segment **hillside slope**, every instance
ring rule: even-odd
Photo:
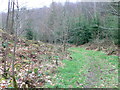
[[[48,78],[51,73],[55,73],[57,68],[58,67],[62,66],[61,60],[62,60],[69,57],[66,57],[66,55],[67,53],[63,51],[63,47],[59,45],[54,45],[37,41],[21,39],[19,38],[17,42],[16,51],[15,71],[15,75],[18,86],[19,87],[43,87],[44,84],[48,82],[50,82],[49,78]],[[14,41],[12,40],[4,41],[2,37],[0,37],[0,42],[4,42],[0,44],[0,83],[1,81],[0,86],[2,88],[6,88],[13,87],[12,84],[12,77],[11,79],[12,71],[12,65],[13,53]],[[7,63],[6,62],[7,75],[7,79],[6,79],[3,77],[4,73],[4,59],[6,47],[8,47],[7,54],[7,59],[6,57]]]

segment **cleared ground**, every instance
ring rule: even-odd
[[[90,50],[86,50],[83,48],[69,48],[68,51],[72,53],[71,54],[72,60],[63,60],[64,66],[65,67],[60,67],[57,74],[54,78],[52,82],[55,83],[52,85],[47,85],[47,87],[65,88],[84,88],[117,88],[118,86],[118,56],[109,56],[102,52],[98,51]]]

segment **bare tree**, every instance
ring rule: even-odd
[[[6,49],[5,50],[3,54],[4,68],[4,73],[3,75],[6,79],[7,77],[7,72],[6,67],[7,57],[8,53],[7,53],[9,48],[8,47],[8,38],[5,34],[4,36],[4,32],[2,35],[4,39],[2,43]],[[8,10],[6,24],[6,31],[9,32],[9,23],[10,9],[10,0],[8,2]]]
[[[14,40],[13,60],[12,60],[12,78],[13,78],[13,85],[16,89],[18,86],[17,86],[17,83],[15,78],[14,65],[16,59],[16,45],[17,45],[17,38],[18,38],[18,27],[19,27],[19,6],[18,6],[18,0],[16,0],[16,3],[15,0],[13,0],[13,11],[12,11],[12,21],[13,23],[12,23],[12,27],[10,28],[15,29],[15,33],[14,33],[15,39]],[[17,11],[16,11],[16,19],[15,19],[15,4],[17,8]],[[15,22],[15,23],[14,22]],[[15,24],[15,25],[14,25]]]

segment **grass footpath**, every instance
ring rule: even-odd
[[[104,53],[99,51],[87,50],[86,50],[83,48],[69,48],[68,51],[72,53],[71,54],[72,60],[63,60],[64,65],[65,63],[64,67],[62,67],[58,68],[58,71],[56,76],[53,80],[53,85],[48,85],[48,87],[53,88],[117,88],[118,86],[118,56],[108,56]]]

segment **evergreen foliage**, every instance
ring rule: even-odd
[[[32,40],[33,38],[33,33],[32,29],[26,29],[26,37],[28,40]]]

